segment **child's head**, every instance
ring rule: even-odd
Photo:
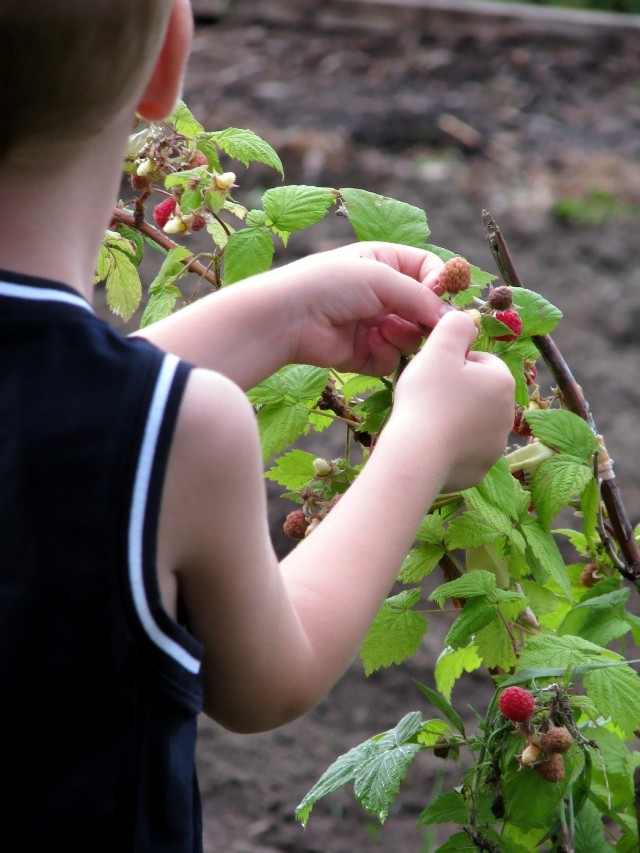
[[[172,5],[171,0],[0,0],[0,165],[7,160],[23,162],[52,155],[62,147],[92,138],[108,124],[131,110],[144,88],[161,48]]]

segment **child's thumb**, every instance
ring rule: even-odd
[[[478,332],[474,320],[463,311],[453,310],[444,315],[431,332],[427,344],[430,350],[438,349],[442,353],[448,353],[453,359],[457,357],[464,361],[468,350],[477,337]]]

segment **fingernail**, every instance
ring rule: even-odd
[[[448,313],[455,309],[448,304],[443,302],[441,306],[439,307],[438,311],[438,315],[440,318],[444,316]]]

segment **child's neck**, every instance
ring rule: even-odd
[[[88,299],[92,300],[96,258],[119,186],[122,168],[122,154],[126,134],[112,132],[110,140],[99,139],[79,149],[73,160],[34,170],[30,166],[9,164],[0,169],[0,206],[3,212],[0,234],[0,268],[61,282],[71,286]]]

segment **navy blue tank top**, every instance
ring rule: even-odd
[[[202,704],[200,672],[201,647],[185,626],[171,619],[163,608],[156,573],[156,539],[163,480],[177,414],[190,366],[143,340],[125,338],[96,316],[90,305],[72,289],[60,284],[0,271],[0,768],[6,793],[0,794],[0,831],[6,851],[43,851],[59,847],[67,853],[186,853],[201,850],[201,818],[195,770],[196,719]]]

